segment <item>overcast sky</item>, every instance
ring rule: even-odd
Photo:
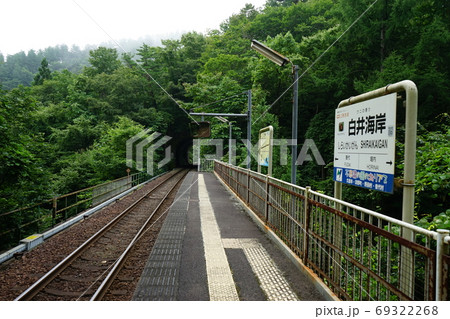
[[[110,42],[111,38],[117,41],[125,38],[138,39],[147,35],[156,35],[194,31],[205,33],[209,30],[218,28],[221,23],[244,7],[246,3],[250,3],[259,9],[267,0],[118,0],[4,0],[0,2],[0,52],[6,55],[32,49],[37,50],[60,44],[67,44],[70,48],[74,43],[82,48],[87,44],[98,44],[104,42]]]

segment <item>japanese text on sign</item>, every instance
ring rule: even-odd
[[[355,135],[362,135],[367,134],[382,133],[384,129],[386,129],[386,113],[381,113],[374,116],[370,115],[365,117],[359,117],[355,120],[356,119],[350,119],[348,127],[348,136]]]

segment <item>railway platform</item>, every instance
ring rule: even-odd
[[[204,173],[191,171],[186,177],[179,190],[151,253],[134,294],[133,300],[221,301],[299,300],[308,301],[330,300],[292,259],[259,228],[242,205],[226,188],[213,173]]]

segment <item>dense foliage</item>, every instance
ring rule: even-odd
[[[194,32],[183,34],[179,40],[163,40],[161,46],[141,45],[134,54],[122,53],[115,49],[99,47],[78,60],[80,50],[63,46],[9,56],[6,60],[0,55],[0,136],[2,140],[0,156],[0,213],[59,194],[125,175],[125,141],[146,127],[177,139],[187,136],[189,119],[182,109],[199,111],[246,113],[246,96],[241,93],[251,89],[253,96],[253,114],[252,138],[255,145],[259,129],[269,124],[275,127],[275,138],[290,138],[292,98],[292,71],[290,67],[279,67],[250,49],[251,39],[257,39],[283,54],[300,67],[299,96],[299,151],[305,138],[313,139],[326,163],[324,167],[308,161],[299,167],[297,183],[332,193],[332,179],[334,110],[340,100],[408,78],[417,84],[419,92],[419,130],[417,160],[417,218],[427,228],[448,227],[450,216],[446,206],[449,194],[449,118],[447,114],[450,103],[449,91],[450,57],[450,8],[447,0],[330,0],[284,1],[269,0],[261,11],[249,4],[221,24],[220,28],[205,35]],[[401,189],[397,189],[393,195],[371,192],[362,189],[344,188],[345,199],[396,217],[401,209]],[[227,125],[209,118],[213,126],[213,138],[228,137]],[[246,138],[246,121],[233,119],[233,137]],[[289,165],[275,167],[274,176],[289,181],[290,169]],[[396,176],[401,176],[402,162],[401,133],[399,139]],[[238,144],[238,162],[245,157],[245,148]],[[398,126],[402,125],[403,109],[398,107]]]
[[[42,67],[42,62],[45,58],[47,65],[52,71],[68,70],[72,72],[80,72],[87,63],[87,59],[89,55],[89,49],[83,50],[78,47],[74,46],[70,49],[65,45],[52,47],[39,51],[31,50],[26,53],[24,51],[5,57],[0,52],[0,79],[3,89],[12,89],[20,85],[29,86],[34,80],[39,68]]]

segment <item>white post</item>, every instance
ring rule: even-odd
[[[442,300],[442,289],[443,281],[442,283],[443,277],[442,279],[443,265],[443,256],[445,252],[444,249],[444,238],[450,234],[449,230],[442,229],[438,229],[437,232],[438,233],[437,238],[436,261],[436,279],[435,286],[436,290],[436,294],[435,298],[437,302]]]
[[[232,162],[233,153],[232,146],[232,124],[229,120],[229,157],[228,162],[231,166]]]
[[[405,141],[404,154],[403,190],[402,213],[402,220],[410,224],[414,223],[415,183],[415,170],[416,146],[418,98],[418,91],[415,83],[409,80],[404,80],[373,91],[368,92],[339,102],[338,108],[396,92],[405,91],[406,95]],[[413,292],[413,281],[414,277],[413,270],[413,255],[409,248],[402,246],[401,253],[400,288],[407,296],[412,296]],[[410,229],[402,228],[402,237],[410,241],[414,242],[413,233]],[[341,189],[335,189],[335,194],[340,194]],[[335,186],[340,183],[335,183]]]

